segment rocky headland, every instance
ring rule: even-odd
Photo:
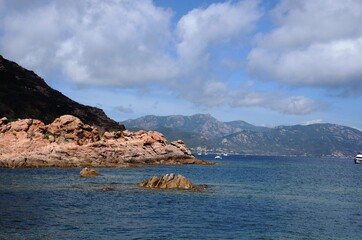
[[[120,131],[109,131],[101,132],[95,127],[84,123],[78,118],[71,115],[63,115],[47,125],[42,121],[34,119],[22,119],[10,122],[5,117],[0,119],[0,167],[7,168],[27,168],[50,167],[130,167],[142,164],[212,164],[209,162],[195,159],[184,143],[180,140],[168,143],[165,137],[160,133],[143,131],[131,132],[126,130]]]

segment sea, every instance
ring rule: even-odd
[[[0,239],[319,239],[362,239],[362,164],[354,164],[353,159],[267,156],[228,155],[217,161],[216,165],[180,165],[146,166],[142,168],[119,169],[115,168],[97,168],[101,175],[93,178],[80,178],[80,168],[4,169],[0,169]],[[135,184],[155,175],[159,176],[167,173],[182,174],[194,184],[207,184],[208,188],[203,192],[168,190],[153,190],[139,187]],[[205,160],[214,160],[214,155],[210,155],[198,157]],[[105,187],[112,187],[115,191],[101,191]]]

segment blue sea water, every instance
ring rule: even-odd
[[[234,155],[222,158],[216,165],[148,166],[141,169],[97,169],[102,175],[95,178],[79,178],[79,169],[59,169],[55,168],[35,169],[0,169],[0,239],[319,239],[362,239],[362,165],[355,165],[351,159],[251,156]],[[169,190],[151,190],[138,187],[134,184],[155,175],[161,175],[167,173],[182,174],[195,184],[206,184],[210,187],[203,193]],[[113,187],[114,191],[104,192],[100,190],[104,187]],[[213,160],[213,155],[208,155],[204,159]]]

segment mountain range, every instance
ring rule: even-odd
[[[151,115],[135,119],[130,119],[122,122],[128,129],[137,130],[142,129],[162,132],[168,140],[182,139],[190,147],[195,151],[220,152],[234,152],[246,154],[277,155],[327,156],[346,157],[354,156],[358,151],[362,150],[362,132],[356,129],[345,126],[327,123],[306,125],[280,126],[271,128],[265,127],[255,126],[244,121],[221,122],[208,114],[198,114],[190,116],[175,115],[171,116],[155,116]]]
[[[47,124],[51,123],[57,118],[63,115],[68,114],[75,116],[82,120],[83,122],[101,129],[108,130],[121,130],[125,127],[110,118],[100,109],[95,107],[82,105],[68,98],[58,91],[53,89],[47,85],[45,81],[33,72],[26,69],[20,66],[16,63],[3,58],[0,54],[0,117],[6,117],[10,120],[14,120],[28,118],[38,119]]]
[[[224,152],[235,152],[247,154],[278,155],[334,156],[354,156],[357,152],[362,150],[362,132],[356,129],[330,123],[307,125],[281,126],[271,128],[256,126],[243,121],[222,122],[207,114],[198,114],[191,116],[176,115],[172,116],[147,116],[136,119],[132,119],[119,123],[109,118],[101,109],[80,104],[70,99],[47,85],[44,80],[33,72],[22,67],[16,63],[3,58],[0,54],[0,117],[7,117],[10,121],[22,118],[29,118],[38,119],[48,124],[63,115],[69,114],[77,117],[85,123],[96,127],[102,130],[124,130],[125,126],[130,130],[146,130],[162,132],[170,142],[176,140],[181,139],[195,151]]]

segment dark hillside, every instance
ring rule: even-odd
[[[80,104],[70,99],[47,85],[43,79],[38,76],[32,71],[25,69],[14,62],[7,60],[0,55],[0,117],[7,117],[8,119],[29,118],[38,119],[46,123],[50,123],[56,118],[62,115],[68,114],[76,116],[89,125],[93,125],[106,130],[123,130],[124,126],[107,117],[101,109]]]

